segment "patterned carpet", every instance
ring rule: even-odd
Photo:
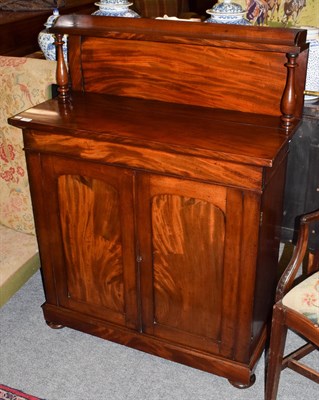
[[[0,384],[0,399],[13,400],[45,400],[31,395],[29,395],[16,389],[11,388],[7,386]]]

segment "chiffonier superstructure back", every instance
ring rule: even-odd
[[[271,115],[282,115],[283,126],[291,127],[294,117],[300,118],[302,112],[306,65],[308,53],[305,38],[306,31],[301,31],[290,29],[276,29],[231,25],[189,24],[146,19],[132,19],[124,24],[115,18],[110,18],[107,24],[103,18],[73,15],[60,18],[53,31],[59,34],[68,33],[70,53],[69,61],[73,90],[88,92],[104,93],[186,104]],[[62,87],[61,96],[67,95],[67,73],[60,57],[59,76]]]
[[[46,297],[43,309],[46,321],[53,327],[67,326],[226,377],[235,385],[249,386],[254,380],[254,368],[264,348],[278,274],[277,267],[279,236],[288,142],[301,117],[308,50],[306,31],[156,20],[69,15],[60,17],[52,30],[56,35],[58,60],[57,77],[59,96],[9,119],[10,123],[23,129],[24,140]],[[62,43],[64,34],[68,35],[68,66],[63,60]]]

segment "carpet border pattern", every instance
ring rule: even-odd
[[[0,399],[7,400],[44,400],[46,399],[41,399],[37,397],[30,395],[27,394],[21,391],[7,386],[2,384],[0,384]]]

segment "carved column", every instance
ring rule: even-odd
[[[289,130],[293,127],[293,123],[296,104],[295,76],[295,69],[298,65],[296,61],[298,54],[294,54],[288,53],[287,55],[288,61],[285,65],[287,68],[287,77],[286,84],[281,101],[281,108],[282,115],[281,117],[282,125],[286,130],[289,134]]]
[[[58,88],[59,95],[58,96],[61,101],[66,102],[69,96],[69,85],[68,72],[63,53],[63,49],[62,47],[64,43],[62,34],[56,34],[56,41],[55,41],[57,56],[57,67],[56,76]]]

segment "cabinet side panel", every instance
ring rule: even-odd
[[[253,340],[258,340],[262,331],[270,317],[274,300],[276,287],[280,274],[278,259],[279,253],[280,236],[282,216],[284,183],[286,172],[286,156],[282,162],[278,165],[265,189],[262,201],[262,221],[260,231],[258,266],[256,276],[255,296],[253,322]]]
[[[251,348],[251,341],[247,339],[250,338],[252,329],[251,322],[254,304],[254,294],[256,270],[257,269],[256,262],[258,250],[259,225],[260,221],[260,195],[254,192],[244,191],[243,196],[242,223],[241,228],[241,247],[239,283],[237,317],[237,324],[235,346],[234,357],[237,361],[242,362],[249,363],[252,355],[256,350]]]

